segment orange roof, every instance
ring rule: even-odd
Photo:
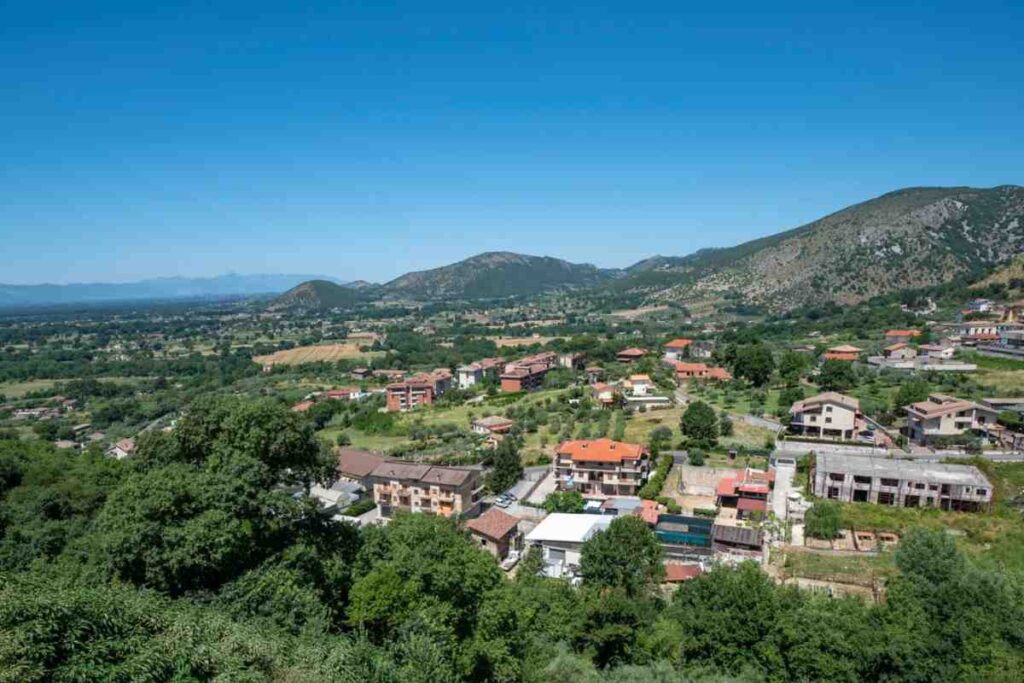
[[[634,382],[650,382],[651,378],[645,374],[636,374],[638,375],[633,375],[629,377],[629,381]]]
[[[909,347],[907,346],[909,345],[903,342],[899,342],[889,346],[884,349],[887,351],[894,351]]]
[[[291,410],[294,412],[305,412],[309,410],[313,405],[313,401],[303,401],[292,406]]]
[[[828,348],[827,352],[844,353],[859,353],[863,350],[858,347],[846,344]]]
[[[703,572],[699,565],[687,565],[675,563],[664,563],[665,577],[665,582],[680,582],[695,579]]]
[[[639,511],[640,517],[649,525],[653,526],[657,524],[659,514],[665,510],[665,507],[653,500],[643,499]]]
[[[641,357],[646,355],[647,351],[643,349],[638,348],[630,348],[624,349],[618,352],[617,356],[637,357]]]
[[[615,441],[605,438],[593,440],[576,440],[563,442],[557,449],[558,455],[568,455],[573,461],[588,462],[621,462],[625,460],[638,460],[646,454],[646,449],[641,445]]]
[[[895,329],[891,330],[888,330],[885,334],[886,337],[894,336],[898,336],[917,337],[921,334],[919,330],[907,329]]]
[[[726,369],[718,367],[713,367],[708,369],[708,377],[712,379],[721,380],[731,380],[732,376]]]
[[[684,338],[679,338],[672,340],[665,344],[665,348],[673,348],[682,349],[688,347],[692,342],[692,340]]]
[[[707,364],[701,363],[694,363],[676,362],[674,366],[676,372],[703,372],[708,370]]]

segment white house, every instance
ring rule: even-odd
[[[543,553],[545,575],[555,578],[574,577],[578,572],[583,544],[597,533],[606,529],[614,517],[606,515],[588,514],[552,513],[526,535],[526,544],[540,546]]]
[[[108,455],[117,459],[123,459],[129,456],[134,452],[136,445],[134,439],[122,439],[115,443],[108,451]]]

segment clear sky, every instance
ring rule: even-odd
[[[1024,2],[1012,2],[546,2],[187,2],[11,2],[0,13],[0,283],[119,281],[166,275],[201,276],[233,271],[313,273],[381,281],[406,271],[442,265],[482,251],[504,249],[621,267],[652,254],[682,255],[707,246],[725,246],[801,224],[855,202],[904,186],[1024,184]]]

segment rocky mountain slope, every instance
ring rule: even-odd
[[[729,296],[778,311],[826,302],[855,303],[880,294],[940,284],[960,275],[977,275],[1024,252],[1024,187],[1002,186],[990,189],[958,188],[910,188],[894,192],[847,208],[796,229],[724,249],[703,250],[686,257],[655,257],[636,264],[627,271],[638,287],[658,273],[662,288],[653,297],[685,300]],[[664,288],[665,280],[675,280],[674,284]]]
[[[417,299],[465,299],[494,298],[535,294],[559,289],[578,288],[596,285],[618,276],[618,271],[600,269],[590,264],[576,264],[555,258],[532,256],[507,252],[487,252],[444,267],[408,273],[383,285],[382,290],[387,296]]]

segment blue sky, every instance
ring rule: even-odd
[[[802,224],[855,202],[904,186],[1024,184],[1024,3],[763,3],[585,3],[376,2],[282,3],[25,3],[14,0],[0,14],[0,245],[0,283],[119,281],[166,275],[202,276],[230,272],[297,272],[379,280],[498,248],[621,267],[652,254],[682,255],[706,246],[725,246]]]

